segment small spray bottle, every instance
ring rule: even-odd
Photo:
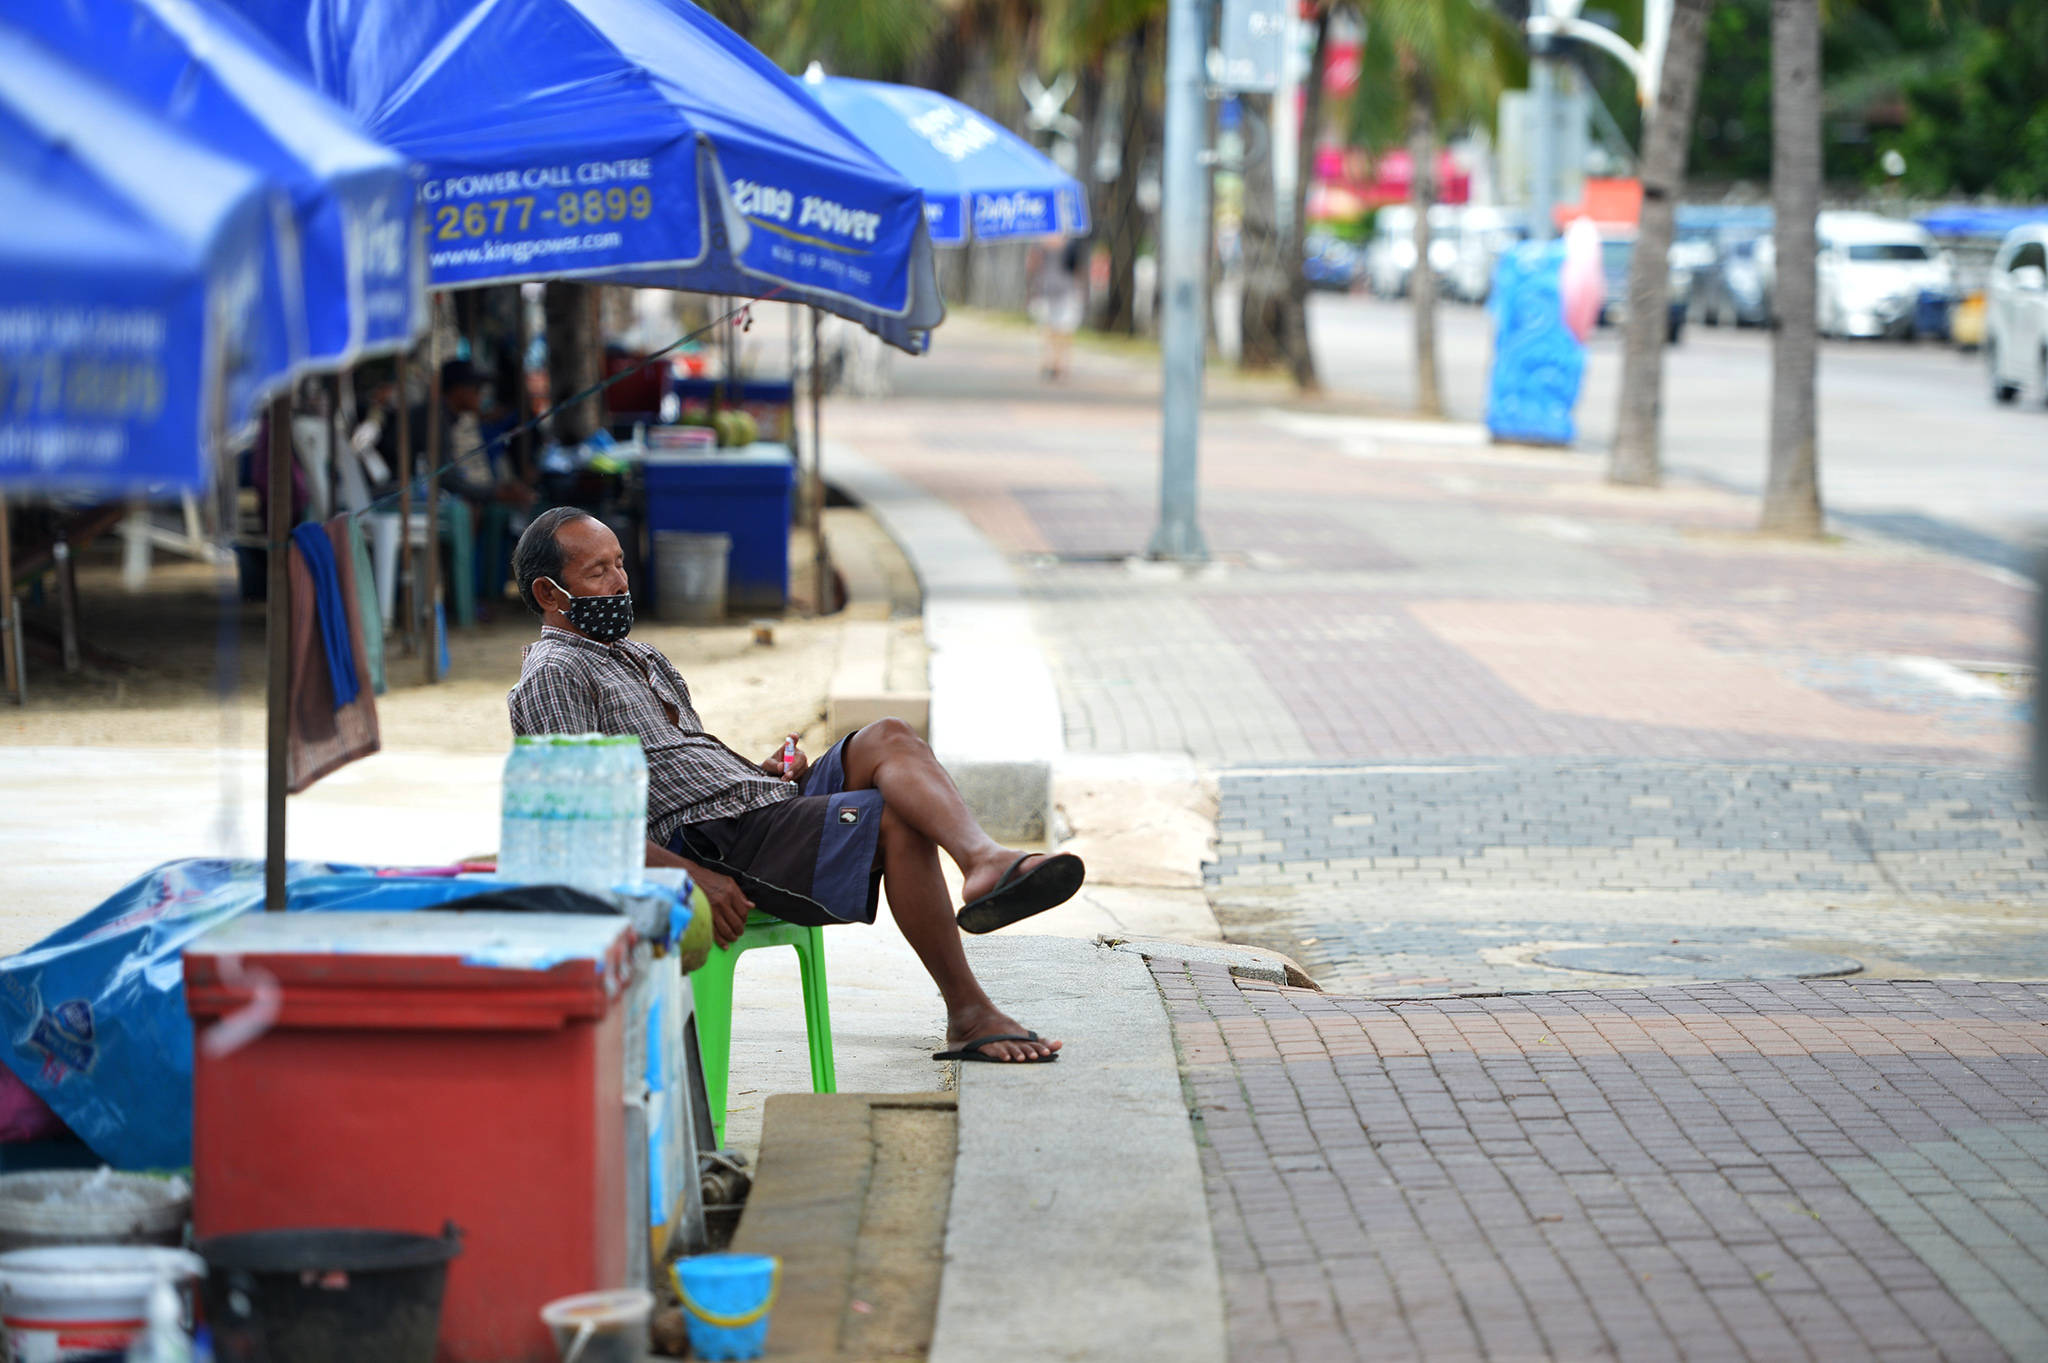
[[[785,779],[791,779],[794,772],[797,756],[797,746],[798,736],[794,734],[786,735],[782,756],[783,775]]]

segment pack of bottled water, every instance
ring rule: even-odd
[[[648,792],[646,762],[637,736],[578,734],[517,736],[504,769],[498,877],[520,883],[562,884],[600,895],[618,885],[638,883],[643,877]]]

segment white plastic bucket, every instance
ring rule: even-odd
[[[561,1363],[640,1363],[648,1357],[650,1320],[655,1303],[652,1293],[642,1289],[616,1289],[576,1295],[551,1301],[541,1308],[541,1318],[551,1331]]]
[[[168,1277],[185,1297],[191,1284],[204,1275],[206,1265],[197,1255],[178,1249],[143,1246],[71,1246],[22,1250],[0,1254],[0,1335],[11,1363],[67,1363],[122,1352],[145,1327],[149,1294],[159,1279]]]
[[[0,1175],[0,1251],[58,1245],[179,1244],[191,1207],[190,1188],[182,1181],[104,1169],[29,1171]]]
[[[656,616],[664,622],[699,623],[722,623],[726,612],[727,569],[731,540],[728,534],[659,530],[653,533],[656,574]]]

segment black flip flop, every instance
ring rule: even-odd
[[[1085,866],[1080,858],[1068,852],[1045,856],[1037,865],[1020,875],[1019,869],[1033,854],[1028,852],[1013,862],[992,891],[964,906],[955,919],[962,931],[975,934],[989,933],[1066,902],[1081,888],[1085,878]]]
[[[974,1039],[954,1050],[933,1053],[932,1058],[936,1061],[976,1061],[1001,1064],[1026,1064],[1055,1062],[1060,1057],[1057,1051],[1028,1060],[1004,1061],[981,1054],[982,1047],[1000,1042],[1014,1042],[1037,1041],[1041,1039],[1036,1032],[1021,1035],[1013,1034],[991,1035]]]

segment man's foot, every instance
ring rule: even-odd
[[[963,931],[979,934],[994,931],[1068,901],[1079,889],[1085,880],[1085,865],[1073,853],[1026,854],[1000,848],[998,857],[976,865],[963,886],[964,905],[956,920]],[[990,879],[989,873],[998,861],[1003,868]]]
[[[986,1006],[949,1018],[946,1051],[958,1051],[983,1038],[1032,1036],[1029,1030],[992,1006]],[[978,1048],[981,1059],[1006,1063],[1042,1062],[1057,1054],[1062,1044],[1059,1040],[1035,1039],[990,1041]]]

